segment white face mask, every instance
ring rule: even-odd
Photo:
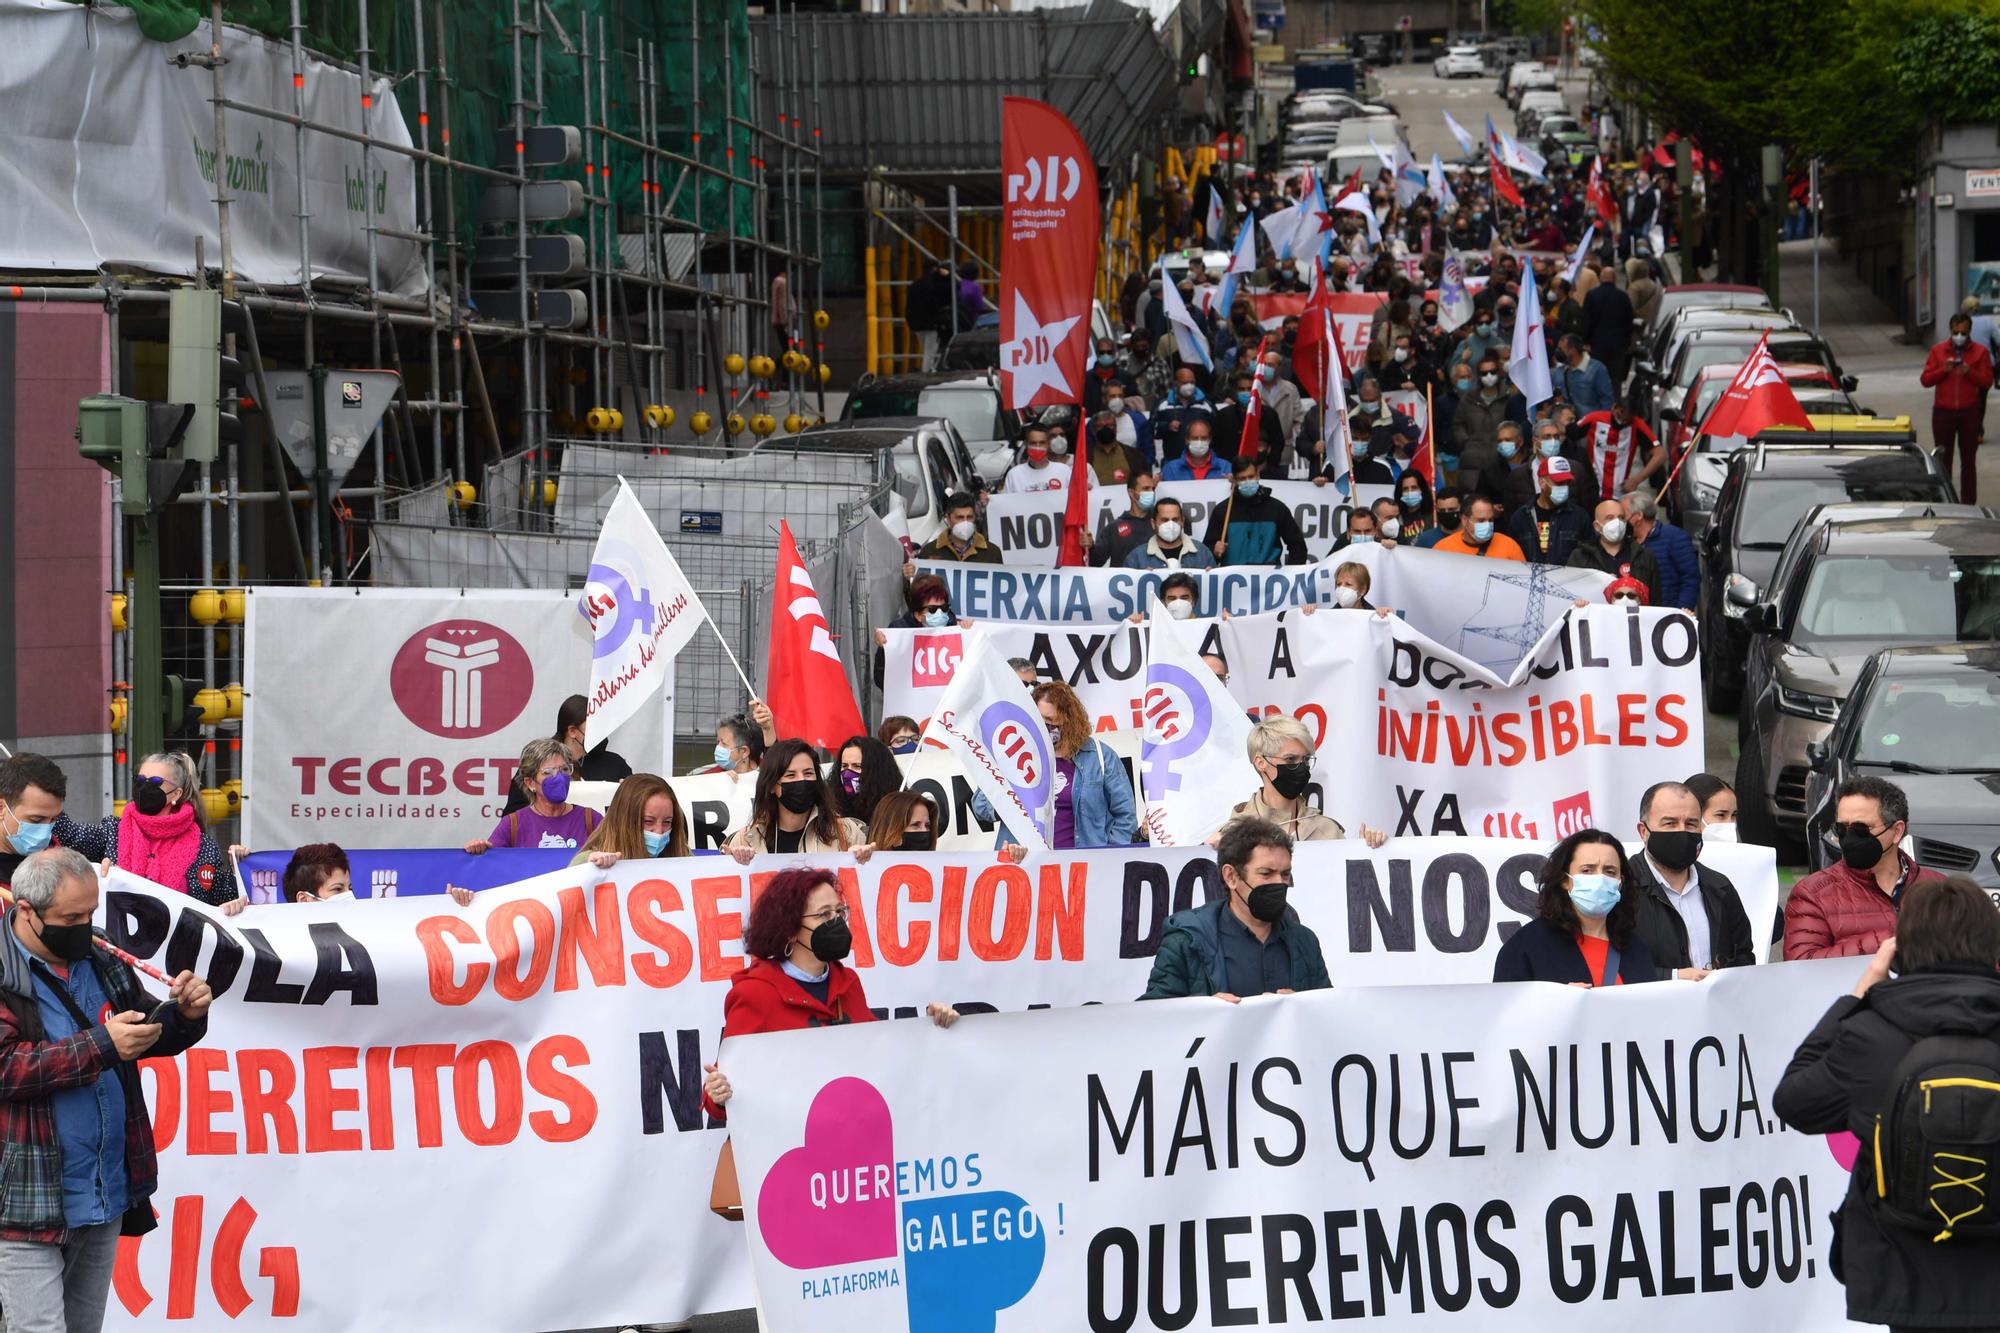
[[[1194,612],[1194,606],[1191,601],[1183,599],[1177,599],[1165,603],[1169,616],[1177,620],[1185,620],[1191,618]]]
[[[951,536],[961,544],[969,544],[974,538],[976,531],[976,525],[970,521],[962,521],[953,525],[951,529]]]
[[[1158,525],[1157,534],[1158,539],[1162,544],[1171,546],[1179,542],[1183,531],[1181,523],[1176,520],[1164,520]]]
[[[1701,836],[1705,842],[1737,843],[1739,841],[1737,824],[1733,822],[1711,822],[1704,825]]]
[[[1392,354],[1395,361],[1400,363],[1408,360],[1409,356],[1409,349],[1399,346],[1394,349]]]
[[[1205,438],[1188,440],[1187,451],[1192,457],[1199,459],[1207,456],[1210,451],[1210,442]]]
[[[1353,608],[1360,601],[1360,596],[1357,590],[1350,585],[1338,585],[1335,590],[1335,599],[1338,605],[1343,608]]]
[[[1392,517],[1378,521],[1378,531],[1381,538],[1394,539],[1400,534],[1400,520]]]
[[[1614,545],[1622,543],[1627,531],[1627,522],[1622,519],[1614,518],[1606,521],[1602,526],[1601,531],[1605,541]]]
[[[1063,435],[1056,435],[1051,440],[1050,449],[1053,456],[1060,457],[1067,455],[1069,448],[1068,439]]]

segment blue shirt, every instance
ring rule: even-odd
[[[99,1224],[121,1218],[130,1201],[125,1148],[126,1097],[119,1071],[112,1067],[88,1085],[55,1092],[51,1098],[62,1164],[64,1224],[71,1229]],[[16,937],[12,942],[29,963],[47,1041],[60,1041],[82,1030],[58,996],[57,987],[63,987],[79,1011],[102,1020],[110,1000],[89,960],[69,965],[67,980],[57,976],[51,966],[31,955]]]
[[[1260,942],[1226,905],[1219,916],[1218,941],[1223,958],[1229,993],[1242,997],[1255,996],[1292,988],[1292,973],[1289,949],[1280,931],[1274,926],[1267,938]]]

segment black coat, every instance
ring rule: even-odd
[[[1663,980],[1675,971],[1692,966],[1687,926],[1643,854],[1632,859],[1633,881],[1641,896],[1635,934],[1643,935]],[[1708,921],[1713,968],[1749,966],[1756,962],[1751,926],[1737,890],[1727,877],[1700,862],[1696,863],[1697,890]]]
[[[1495,961],[1494,982],[1534,981],[1595,983],[1576,938],[1551,923],[1538,918],[1525,923],[1502,947]],[[1636,930],[1621,950],[1618,975],[1624,984],[1651,983],[1660,978],[1644,939]]]
[[[1628,294],[1617,286],[1601,282],[1585,296],[1582,305],[1582,337],[1594,356],[1602,360],[1614,360],[1629,348],[1633,331],[1634,309]]]
[[[1586,533],[1572,551],[1567,563],[1569,567],[1593,569],[1617,578],[1622,568],[1629,566],[1631,575],[1647,587],[1649,606],[1658,607],[1664,605],[1658,566],[1651,552],[1642,546],[1628,533],[1617,554],[1607,553],[1593,528]]]
[[[576,776],[577,780],[597,782],[618,782],[632,775],[633,769],[622,757],[609,751],[607,738],[586,752]],[[503,814],[509,814],[528,806],[532,798],[521,788],[518,774],[510,784],[508,801],[503,808]]]
[[[1934,1244],[1929,1233],[1887,1224],[1878,1218],[1870,1198],[1874,1175],[1870,1151],[1876,1114],[1895,1097],[1889,1078],[1904,1055],[1922,1037],[1957,1030],[2000,1039],[2000,977],[1989,968],[1944,966],[1880,982],[1861,1000],[1848,995],[1836,1000],[1798,1049],[1772,1097],[1776,1114],[1791,1128],[1806,1135],[1853,1131],[1863,1144],[1835,1230],[1837,1272],[1846,1284],[1848,1317],[1859,1322],[1921,1328],[1992,1326],[2000,1307],[2000,1238],[1961,1236],[1946,1244]]]

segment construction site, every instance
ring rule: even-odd
[[[723,0],[583,0],[244,2],[0,0],[0,104],[33,131],[0,170],[18,204],[0,226],[0,454],[14,470],[0,544],[16,651],[0,691],[0,733],[61,759],[109,809],[137,758],[165,744],[197,756],[210,820],[233,820],[244,795],[245,606],[259,586],[578,589],[617,477],[631,481],[753,681],[758,678],[780,512],[788,514],[853,680],[867,679],[867,627],[900,613],[903,547],[879,519],[896,493],[916,513],[926,484],[863,452],[801,475],[796,447],[862,376],[918,369],[917,340],[901,313],[922,270],[947,261],[998,294],[1000,97],[1040,96],[1068,114],[1097,156],[1104,196],[1103,303],[1158,253],[1161,191],[1215,159],[1202,135],[1249,72],[1248,48],[1227,0],[1188,0],[1159,14],[1113,1],[1012,13],[904,16]],[[745,698],[720,644],[704,636],[678,660],[677,739],[696,753]],[[195,404],[174,466],[113,465],[122,400]]]

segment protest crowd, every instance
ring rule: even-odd
[[[1550,682],[1605,637],[1677,641],[1742,658],[1714,531],[1680,479],[1702,436],[1755,438],[1823,411],[1827,371],[1776,361],[1766,342],[1810,338],[1757,291],[1669,265],[1684,215],[1671,169],[1621,140],[1606,107],[1576,105],[1588,153],[1522,123],[1462,137],[1463,157],[1419,163],[1386,117],[1379,156],[1335,177],[1312,159],[1274,171],[1218,168],[1169,185],[1168,256],[1117,292],[1108,335],[1080,328],[1080,374],[1013,407],[1018,447],[995,485],[943,496],[936,537],[908,546],[900,614],[867,627],[855,686],[833,653],[773,651],[765,681],[713,724],[713,755],[680,771],[610,748],[616,726],[599,675],[574,681],[552,716],[524,715],[506,741],[519,750],[496,816],[437,842],[471,878],[399,885],[397,897],[439,893],[445,938],[474,941],[513,877],[610,884],[629,862],[685,864],[750,883],[718,1028],[700,1035],[699,1114],[720,1131],[753,1087],[731,1083],[740,1038],[875,1022],[876,969],[855,877],[891,865],[1037,868],[1085,856],[1093,866],[1190,848],[1204,875],[1137,951],[1144,981],[1103,1000],[1243,1002],[1344,987],[1351,946],[1325,927],[1340,882],[1294,871],[1393,856],[1412,837],[1531,842],[1536,862],[1476,985],[1717,986],[1726,973],[1824,959],[1866,961],[1816,1012],[1787,1014],[1797,1051],[1771,1103],[1792,1131],[1891,1144],[1900,1173],[2000,1146],[2000,909],[1966,863],[1925,861],[1925,751],[1902,746],[1914,765],[1849,763],[1813,732],[1821,808],[1775,819],[1761,759],[1754,789],[1697,761],[1663,773],[1658,756],[1614,743],[1580,820],[1474,827],[1391,818],[1376,762],[1398,752],[1396,702],[1303,682],[1300,707],[1268,702],[1264,644],[1326,642],[1343,670],[1420,657],[1491,677],[1494,720],[1529,659]],[[141,759],[114,815],[73,809],[63,764],[27,751],[0,760],[0,883],[8,945],[0,948],[0,1328],[16,1333],[99,1327],[121,1238],[141,1235],[196,1161],[157,1157],[140,1061],[168,1062],[210,1039],[211,989],[193,968],[166,967],[152,996],[100,901],[135,876],[235,931],[365,912],[371,849],[323,839],[286,847],[236,845],[210,831],[192,757],[172,749]],[[1973,1204],[1938,1221],[1920,1185],[1876,1188],[1865,1150],[1834,1232],[1817,1231],[1818,1283],[1844,1280],[1853,1317],[1904,1328],[1989,1326],[2000,1316],[2000,1244]],[[1937,389],[1942,502],[1969,502],[1993,359],[1963,318],[1931,353],[1921,382]],[[1479,656],[1429,609],[1499,567],[1533,591],[1536,630],[1505,660]],[[991,616],[971,593],[1015,565],[1078,581],[1133,574],[1137,601],[1084,617]],[[1691,420],[1658,358],[1691,328],[1724,327],[1727,311],[1759,333],[1705,364],[1729,423]],[[1125,715],[1030,640],[1068,629],[1144,646]],[[908,316],[941,366],[950,330],[990,316],[977,276],[942,264]],[[909,1038],[977,1045],[983,1015],[939,992],[894,1010]],[[2000,761],[2000,692],[1989,655],[1982,684],[1932,685]],[[1957,619],[1923,642],[1951,645],[2000,595],[1991,544],[1962,568]],[[1723,869],[1756,844],[1805,869],[1774,900]],[[1208,727],[1179,787],[1157,776],[1181,736],[1161,722],[1168,697]],[[1229,605],[1231,573],[1316,579],[1252,610]],[[1904,1107],[1909,1085],[1928,1076],[1955,1082],[1951,1131]],[[998,516],[1042,504],[1057,517],[1045,550],[1002,540]],[[757,1202],[726,1153],[711,1186],[715,1212],[740,1219]],[[943,644],[954,656],[919,690],[912,655]],[[619,723],[645,706],[659,672],[614,703]],[[696,805],[720,792],[727,826],[700,823]],[[1300,512],[1325,501],[1338,516],[1333,532]],[[1797,510],[1801,534],[1846,519]],[[668,636],[704,633],[700,603]],[[1300,132],[1319,114],[1308,98],[1288,112]],[[1821,501],[1896,499],[1819,490]]]

